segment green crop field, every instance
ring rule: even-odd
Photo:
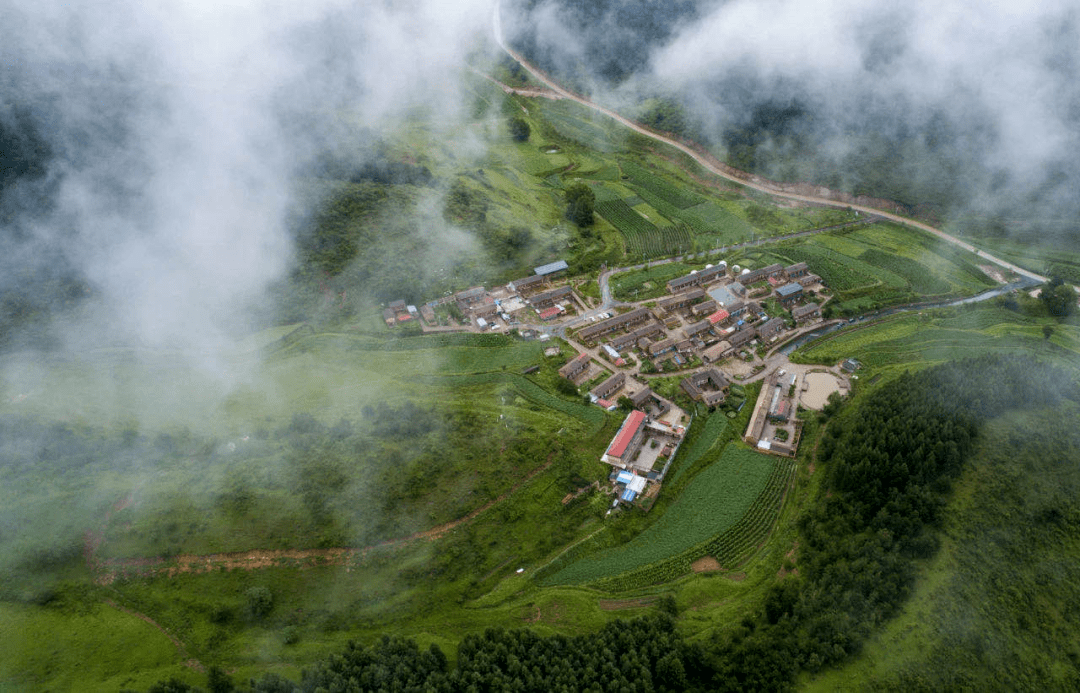
[[[634,185],[640,187],[678,209],[685,209],[705,202],[700,196],[682,186],[678,186],[668,179],[632,162],[625,161],[621,165],[622,171]]]
[[[1074,325],[1055,324],[1045,319],[1036,319],[991,305],[940,310],[919,314],[909,313],[832,334],[800,351],[800,358],[820,363],[834,363],[853,355],[868,366],[884,366],[898,364],[932,363],[978,353],[1016,353],[1059,357],[1063,355],[1080,354],[1080,328]],[[1052,337],[1048,340],[1042,332],[1043,324],[1052,324]]]
[[[736,445],[729,445],[719,459],[697,474],[679,497],[658,522],[623,546],[602,551],[573,563],[545,580],[544,584],[574,584],[594,581],[634,571],[677,555],[719,537],[746,517],[752,517],[755,528],[759,519],[757,500],[769,486],[769,480],[778,467],[791,467],[791,462],[749,451]]]
[[[671,279],[688,274],[692,267],[683,263],[669,263],[650,268],[625,272],[612,276],[610,283],[613,295],[618,300],[629,301],[642,300],[667,295],[666,282]]]

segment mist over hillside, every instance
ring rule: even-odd
[[[510,2],[508,32],[527,55],[592,97],[638,114],[663,129],[704,141],[733,165],[775,179],[807,182],[895,200],[927,218],[965,223],[973,233],[1014,234],[1032,241],[1074,238],[1080,194],[1080,86],[1080,18],[1073,3],[1061,1],[1026,5],[973,6],[959,2],[797,2],[785,0],[711,0],[684,3],[535,1]],[[668,100],[668,119],[638,105],[651,96]]]
[[[0,157],[0,341],[5,348],[128,345],[212,351],[274,317],[267,291],[296,268],[295,229],[290,226],[322,202],[318,195],[298,194],[298,181],[311,177],[317,161],[330,153],[352,171],[381,165],[374,145],[408,115],[451,130],[464,105],[459,85],[467,54],[483,49],[491,20],[488,2],[409,4],[325,1],[290,7],[247,2],[211,9],[195,5],[150,6],[126,0],[111,0],[90,10],[56,2],[8,4],[0,12],[7,36],[0,49]]]

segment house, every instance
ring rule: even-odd
[[[778,263],[776,263],[766,267],[755,270],[744,271],[739,278],[743,284],[748,285],[767,278],[776,276],[784,272],[784,266]]]
[[[658,301],[657,307],[666,312],[670,312],[690,307],[694,303],[703,299],[706,295],[704,289],[700,288],[694,288],[690,290]]]
[[[776,293],[781,303],[786,305],[799,299],[802,295],[803,291],[803,287],[797,283],[788,283],[777,288]]]
[[[726,397],[726,393],[730,386],[730,382],[724,374],[714,368],[696,373],[680,382],[680,387],[693,399],[702,402],[710,407],[723,403]]]
[[[522,294],[531,293],[542,289],[546,284],[545,276],[537,275],[515,280],[507,284],[507,288],[512,292]]]
[[[808,266],[806,262],[797,262],[785,268],[784,273],[788,279],[793,280],[808,274]]]
[[[647,404],[654,395],[650,388],[646,387],[630,395],[629,398],[635,408],[640,408]]]
[[[725,307],[732,317],[738,317],[744,314],[748,311],[748,305],[742,301],[736,301]]]
[[[653,316],[647,308],[638,308],[621,315],[618,315],[585,328],[578,332],[578,338],[587,341],[594,341],[597,337],[647,321]]]
[[[556,304],[539,312],[539,318],[545,321],[553,319],[564,312],[566,310],[560,305]]]
[[[753,327],[747,326],[743,327],[730,333],[725,335],[725,339],[730,342],[733,348],[738,348],[751,341],[757,336],[757,332]]]
[[[394,311],[390,308],[386,308],[383,312],[383,318],[388,327],[393,327],[396,323],[396,315]]]
[[[490,297],[486,300],[488,301],[474,303],[469,308],[469,312],[475,317],[491,318],[498,313],[498,307]]]
[[[786,325],[785,321],[781,318],[777,317],[772,319],[757,327],[758,336],[763,340],[768,340],[773,338],[785,329]]]
[[[727,357],[732,352],[733,348],[729,341],[723,340],[706,349],[702,353],[702,360],[707,364],[712,364]]]
[[[701,320],[703,321],[684,326],[683,331],[684,335],[687,339],[691,339],[702,334],[710,329],[712,323],[708,320]]]
[[[714,299],[709,299],[691,307],[691,312],[693,316],[698,317],[704,316],[714,312],[718,309],[718,305]]]
[[[564,260],[559,260],[554,262],[550,263],[534,268],[535,275],[546,277],[568,270],[568,263]]]
[[[612,347],[621,352],[633,345],[637,344],[644,340],[646,345],[641,347],[642,349],[646,348],[648,343],[646,338],[655,335],[662,335],[664,332],[664,327],[657,323],[650,323],[628,334],[614,338],[610,343]]]
[[[675,294],[697,286],[703,286],[718,280],[726,275],[726,264],[722,263],[720,265],[712,266],[711,265],[702,270],[693,270],[690,274],[668,281],[667,286],[669,293]]]
[[[427,323],[431,324],[435,324],[437,320],[434,310],[429,304],[420,305],[420,314]]]
[[[633,410],[627,417],[612,440],[601,460],[606,463],[625,469],[631,462],[643,442],[647,417],[645,413],[639,410]]]
[[[730,314],[727,310],[721,309],[708,316],[706,320],[710,326],[719,324],[730,318]]]
[[[624,372],[618,372],[605,380],[591,391],[591,394],[599,399],[609,399],[616,393],[622,389],[625,383],[626,377]]]
[[[812,274],[807,274],[796,279],[798,283],[805,288],[812,285],[821,283],[821,279],[818,275]]]
[[[587,353],[582,353],[570,361],[558,370],[560,376],[576,383],[581,376],[588,371],[591,356]]]
[[[572,287],[568,286],[564,286],[538,294],[528,299],[529,303],[536,309],[541,310],[552,306],[559,301],[564,301],[572,299]]]
[[[793,317],[797,323],[807,322],[820,317],[821,313],[818,303],[809,303],[804,305],[794,307],[791,312]]]
[[[459,303],[467,306],[481,301],[484,297],[486,292],[483,286],[479,286],[457,292],[453,295],[453,299]]]
[[[674,351],[676,340],[670,338],[648,345],[647,352],[650,357],[654,359],[670,351]]]

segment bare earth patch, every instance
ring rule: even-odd
[[[736,582],[740,582],[745,580],[746,576],[745,572],[740,572],[738,573],[731,573],[724,576],[729,579]]]
[[[987,264],[985,265],[978,265],[979,269],[999,283],[1004,285],[1008,280],[1000,270],[1000,269],[992,265]]]
[[[801,394],[801,403],[809,409],[820,410],[826,405],[830,394],[841,390],[841,384],[835,375],[825,372],[812,372],[805,376],[807,390]]]
[[[691,565],[692,570],[696,573],[713,572],[722,570],[721,564],[714,558],[710,556],[706,556],[693,562]]]

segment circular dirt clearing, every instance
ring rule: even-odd
[[[691,565],[693,572],[697,573],[718,571],[722,569],[720,563],[714,558],[710,556],[706,556],[695,561]]]
[[[817,410],[823,409],[830,394],[841,390],[841,384],[837,377],[827,372],[813,372],[806,375],[807,390],[802,393],[801,400],[802,405],[810,409]]]

